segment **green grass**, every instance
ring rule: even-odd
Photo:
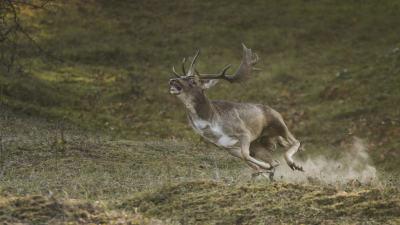
[[[60,12],[55,16],[26,7],[20,11],[21,23],[32,36],[45,50],[53,52],[65,62],[56,65],[45,64],[39,59],[31,57],[37,53],[31,47],[20,50],[30,56],[20,62],[26,63],[25,74],[1,73],[0,78],[1,123],[0,128],[4,149],[1,158],[2,189],[17,197],[32,194],[46,195],[50,189],[58,198],[86,199],[90,201],[104,200],[108,203],[130,198],[132,194],[150,189],[161,190],[171,183],[184,183],[194,179],[219,179],[229,182],[236,179],[235,188],[253,181],[255,185],[264,185],[264,179],[250,179],[251,171],[241,162],[201,141],[188,125],[183,104],[176,97],[169,94],[168,80],[173,77],[171,67],[179,68],[182,58],[190,62],[197,50],[201,49],[201,56],[197,66],[200,72],[216,73],[232,62],[232,72],[241,64],[242,42],[262,59],[257,65],[262,71],[254,74],[244,87],[221,82],[206,94],[212,99],[267,104],[282,114],[289,128],[306,150],[297,152],[294,159],[311,168],[320,156],[325,156],[328,167],[341,161],[357,138],[362,139],[369,156],[363,163],[378,169],[379,183],[398,178],[400,121],[399,92],[400,74],[399,27],[394,21],[400,21],[398,11],[400,4],[395,1],[349,1],[339,4],[333,1],[284,1],[217,1],[166,2],[78,1],[59,2]],[[306,176],[299,176],[298,180],[281,164],[282,182],[308,183]]]
[[[2,112],[1,123],[1,132],[3,140],[1,158],[2,168],[1,175],[2,183],[1,188],[15,196],[36,195],[43,195],[51,191],[55,196],[75,199],[102,200],[114,201],[128,197],[133,193],[156,188],[171,183],[186,181],[196,178],[213,179],[240,180],[244,182],[251,177],[251,170],[234,157],[226,158],[226,152],[191,142],[184,142],[176,140],[163,140],[142,142],[116,139],[112,137],[78,130],[72,126],[58,123],[48,123],[39,119],[15,115],[10,109]],[[261,178],[258,182],[265,182]]]

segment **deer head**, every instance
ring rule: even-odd
[[[243,85],[246,80],[251,78],[252,71],[256,71],[261,70],[253,67],[259,60],[260,60],[256,53],[256,58],[253,62],[251,59],[252,54],[251,49],[247,49],[243,43],[243,60],[241,65],[234,75],[226,75],[225,73],[231,65],[224,68],[220,74],[200,74],[197,70],[195,65],[199,57],[200,50],[198,51],[192,62],[187,74],[184,66],[185,58],[182,63],[182,68],[184,76],[179,75],[173,67],[173,73],[178,79],[170,79],[169,83],[171,86],[170,90],[171,94],[177,95],[181,100],[200,95],[204,93],[204,89],[208,89],[215,85],[221,78],[228,81],[231,83],[239,83]]]

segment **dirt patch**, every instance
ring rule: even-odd
[[[333,184],[342,185],[346,184],[354,186],[367,185],[378,185],[380,181],[379,178],[379,174],[375,166],[371,164],[371,160],[369,154],[369,146],[368,141],[355,137],[354,137],[346,142],[343,142],[339,148],[340,156],[336,157],[328,157],[321,155],[310,157],[306,159],[298,159],[298,165],[302,166],[306,171],[303,173],[293,173],[291,169],[285,165],[281,165],[276,171],[275,177],[276,181],[285,182],[308,183],[313,184]],[[283,156],[279,161],[284,162]]]

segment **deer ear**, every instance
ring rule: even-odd
[[[203,85],[204,89],[208,89],[212,87],[216,84],[218,83],[219,79],[210,79],[212,80],[205,81]]]

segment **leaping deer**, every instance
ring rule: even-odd
[[[184,67],[185,58],[182,63],[182,69],[185,76],[180,76],[174,69],[172,70],[177,79],[170,79],[169,83],[171,86],[170,92],[178,97],[186,106],[189,123],[193,130],[216,145],[225,149],[232,155],[241,159],[252,168],[257,171],[256,174],[261,174],[267,178],[267,172],[269,175],[269,179],[273,181],[274,172],[276,168],[280,164],[278,160],[272,157],[270,153],[276,148],[276,141],[280,145],[286,147],[290,147],[284,156],[286,162],[292,170],[296,170],[303,171],[303,168],[296,165],[291,157],[299,150],[300,142],[293,137],[284,122],[282,117],[278,112],[266,105],[249,103],[239,103],[216,100],[209,100],[206,96],[204,90],[212,87],[221,79],[227,80],[231,83],[239,83],[243,85],[246,80],[251,78],[252,71],[261,70],[253,67],[259,60],[257,53],[254,61],[251,60],[252,55],[251,50],[246,48],[243,43],[243,60],[241,65],[234,75],[225,75],[225,73],[230,66],[225,67],[220,74],[213,75],[209,74],[199,74],[195,65],[199,57],[199,50],[192,62],[187,74]]]

